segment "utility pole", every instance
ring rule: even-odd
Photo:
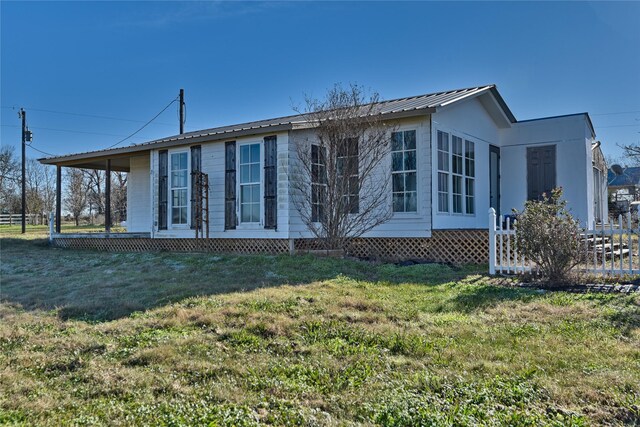
[[[26,170],[25,166],[26,162],[26,112],[21,107],[19,115],[22,121],[21,147],[22,151],[22,158],[21,191],[21,205],[22,209],[21,216],[21,233],[25,235],[26,229],[26,184],[25,180],[26,174]]]
[[[179,96],[179,121],[180,119],[179,133],[182,134],[184,133],[184,105],[185,107],[184,98],[184,89],[180,89]]]
[[[22,151],[22,167],[21,190],[21,203],[22,207],[21,220],[21,233],[25,235],[26,229],[26,142],[32,141],[32,136],[31,132],[27,129],[26,124],[26,112],[22,107],[19,113],[22,123],[22,135],[21,139]]]

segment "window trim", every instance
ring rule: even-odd
[[[470,136],[463,132],[453,130],[443,127],[434,127],[434,138],[435,144],[432,144],[434,156],[434,165],[433,184],[432,184],[435,207],[436,214],[442,216],[467,217],[472,218],[477,216],[477,188],[478,170],[477,166],[478,148],[479,143],[477,138]],[[438,136],[440,132],[447,134],[448,148],[447,156],[448,166],[448,170],[440,170],[438,162],[438,155],[440,151],[438,144]],[[460,138],[462,146],[462,174],[453,174],[453,136]],[[439,207],[439,177],[440,173],[446,174],[448,187],[447,191],[448,211],[441,211]],[[453,176],[461,177],[461,184],[462,212],[453,212]],[[467,175],[466,159],[466,142],[473,144],[473,148],[474,176]],[[467,213],[467,200],[469,196],[467,193],[466,183],[467,179],[473,180],[473,213]]]
[[[264,152],[264,145],[262,140],[249,140],[241,142],[236,141],[236,213],[238,220],[237,219],[236,229],[264,229]],[[248,145],[255,145],[256,143],[259,147],[260,158],[259,165],[259,207],[259,222],[243,222],[241,212],[242,214],[241,189],[242,185],[241,180],[240,155],[241,151],[241,147]]]
[[[393,217],[401,218],[404,217],[410,217],[408,218],[419,216],[421,209],[420,185],[421,173],[419,165],[420,156],[419,132],[417,126],[400,126],[390,133],[389,141],[390,145],[389,155],[391,182],[390,188],[391,198],[391,209]],[[391,146],[392,142],[393,134],[398,132],[403,133],[407,131],[415,131],[415,149],[416,163],[414,172],[416,176],[416,211],[394,211],[393,206],[393,175],[399,173],[407,173],[407,171],[393,171],[393,152],[405,152],[404,147],[402,151],[394,151]]]
[[[326,171],[326,148],[316,142],[311,142],[310,147],[311,171],[311,178],[310,182],[311,198],[310,202],[311,212],[311,219],[316,225],[321,223],[320,215],[314,219],[314,205],[322,206],[322,203],[313,203],[314,191],[314,186],[323,187],[325,192],[328,185],[326,181],[327,180]],[[317,166],[320,174],[318,181],[314,181],[313,170],[313,166]],[[314,162],[313,150],[315,146],[318,153],[318,163]],[[325,150],[324,156],[321,156],[321,150]],[[320,161],[324,159],[324,163]]]
[[[344,155],[340,155],[339,148],[336,154],[336,170],[337,178],[345,179],[345,175],[338,173],[338,166],[341,160],[348,162],[350,158],[355,158],[355,164],[357,167],[357,174],[352,174],[347,177],[347,186],[350,191],[349,193],[340,195],[342,198],[346,197],[349,201],[349,205],[354,197],[357,201],[357,209],[353,212],[347,213],[350,215],[355,215],[360,213],[360,195],[362,188],[362,181],[360,173],[360,141],[359,137],[349,137],[346,141],[356,141],[355,148],[356,146],[355,155],[351,152],[348,152]],[[353,193],[351,186],[351,181],[353,178],[357,178],[357,192]],[[347,142],[344,146],[348,151],[352,145]]]
[[[186,149],[182,148],[178,149],[168,150],[168,163],[167,172],[168,180],[167,193],[168,191],[167,200],[167,229],[190,229],[191,207],[191,190],[190,179],[191,173],[190,150],[188,146]],[[172,216],[173,203],[172,190],[173,190],[171,178],[173,169],[171,159],[173,155],[183,153],[187,155],[187,183],[186,187],[187,191],[187,222],[184,224],[173,224],[173,214]]]

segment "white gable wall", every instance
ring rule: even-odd
[[[127,180],[127,232],[151,232],[151,198],[149,190],[150,174],[150,158],[149,154],[142,155],[130,158],[130,169]]]
[[[431,192],[433,203],[433,229],[488,228],[489,190],[489,145],[500,145],[500,135],[498,127],[478,98],[468,100],[454,104],[433,114],[433,122],[431,136],[433,142],[431,150],[434,161],[431,177],[433,183]],[[438,196],[437,145],[437,130],[444,131],[474,142],[475,154],[475,215],[446,213],[439,213],[437,205]]]
[[[527,197],[527,147],[552,145],[556,145],[556,185],[563,188],[563,196],[568,202],[568,207],[573,215],[583,223],[588,220],[590,224],[593,220],[593,182],[591,145],[592,139],[583,115],[570,116],[515,123],[512,128],[502,130],[501,159],[501,183],[502,189],[501,206],[502,214],[510,214],[512,209],[522,210]]]

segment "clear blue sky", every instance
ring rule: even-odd
[[[319,97],[336,82],[363,84],[388,99],[495,82],[518,120],[588,111],[592,115],[598,138],[602,140],[605,154],[618,158],[622,152],[615,145],[640,142],[640,3],[470,2],[437,3],[433,2],[278,3],[238,2],[1,2],[1,144],[20,146],[20,133],[17,107],[25,106],[34,136],[33,146],[50,153],[59,154],[105,148],[133,132],[162,109],[184,88],[187,102],[186,131],[290,114],[294,105],[301,105],[305,94]],[[123,145],[175,134],[179,128],[175,103],[152,124]],[[111,117],[130,121],[55,113],[42,110]],[[29,150],[30,157],[42,157],[40,153]]]

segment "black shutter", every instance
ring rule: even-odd
[[[201,146],[193,146],[190,148],[191,156],[191,229],[195,229],[196,221],[196,173],[201,171]]]
[[[546,147],[527,148],[527,195],[529,200],[540,200],[544,192],[549,196],[551,191],[556,187],[555,146],[544,146]]]
[[[264,137],[264,229],[277,229],[277,136]]]
[[[158,230],[167,230],[167,217],[168,185],[168,150],[161,150],[159,153],[159,176],[158,199]]]
[[[236,216],[236,141],[225,142],[225,230],[234,229],[236,228],[237,221]]]

